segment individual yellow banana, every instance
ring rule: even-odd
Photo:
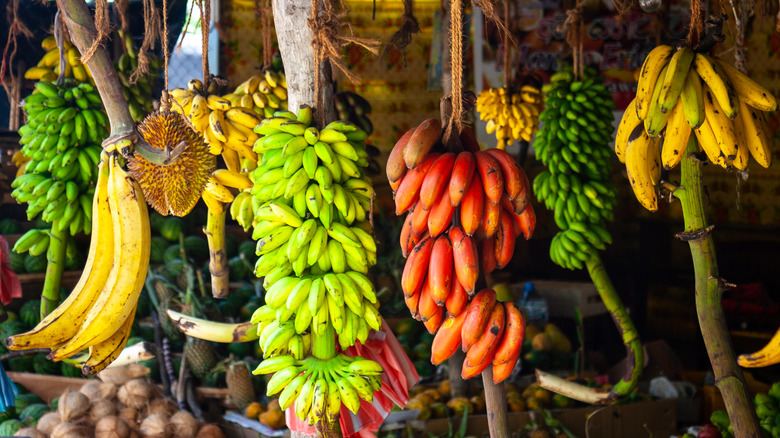
[[[694,129],[699,146],[705,153],[710,161],[711,162],[724,168],[724,169],[728,169],[729,165],[727,159],[718,145],[718,141],[708,120],[706,118],[704,122],[699,128]]]
[[[637,199],[643,207],[650,211],[657,211],[657,192],[647,162],[650,159],[648,155],[652,140],[645,131],[641,133],[637,138],[630,140],[626,150],[626,167],[628,178]]]
[[[701,126],[705,119],[705,112],[701,80],[694,70],[689,70],[681,96],[685,118],[688,124],[691,128],[695,129]]]
[[[665,134],[663,138],[663,143],[661,155],[664,168],[668,170],[677,166],[683,157],[692,131],[685,118],[685,113],[682,101],[678,101],[678,103],[672,108],[667,125]]]
[[[672,55],[674,50],[671,46],[665,45],[659,45],[650,52],[644,61],[638,81],[636,99],[636,107],[638,118],[642,120],[646,119],[650,109],[651,101],[658,78],[662,71],[667,65]]]
[[[704,91],[705,117],[712,129],[721,150],[729,160],[733,160],[737,154],[737,139],[734,133],[733,124],[720,105],[709,88],[705,86]]]
[[[209,177],[204,190],[217,200],[222,203],[230,203],[234,200],[234,195],[226,187],[219,183],[213,175]]]
[[[7,347],[11,350],[39,348],[51,348],[64,343],[77,333],[89,310],[98,298],[112,270],[114,254],[114,230],[108,196],[109,172],[108,155],[103,152],[98,168],[98,178],[92,206],[93,216],[90,249],[82,275],[70,294],[57,308],[48,315],[31,331],[9,337],[6,341]]]
[[[227,142],[228,139],[225,130],[225,122],[223,112],[219,110],[215,110],[210,112],[208,119],[211,131],[217,139],[223,142]]]
[[[137,305],[130,316],[124,323],[119,330],[106,340],[95,345],[89,348],[89,357],[82,366],[82,373],[85,375],[91,375],[99,372],[108,367],[123,351],[129,339],[133,321],[137,307]]]
[[[770,148],[770,137],[764,114],[753,108],[748,107],[745,102],[740,102],[740,109],[737,117],[741,123],[744,134],[746,144],[753,158],[762,166],[767,168],[771,165],[772,157],[772,152]]]
[[[212,174],[216,182],[225,186],[235,188],[241,190],[247,189],[252,187],[252,183],[248,177],[240,173],[228,170],[229,169],[218,169]]]
[[[113,335],[131,315],[134,311],[145,281],[149,260],[151,239],[148,216],[148,210],[141,188],[119,164],[112,155],[110,171],[111,181],[108,186],[108,194],[114,231],[114,252],[112,269],[100,295],[90,310],[76,335],[65,344],[50,353],[54,360],[61,360],[85,348],[104,341]]]
[[[716,99],[728,118],[732,119],[737,115],[738,102],[737,97],[730,85],[727,78],[718,74],[717,67],[712,59],[704,54],[696,53],[693,64],[696,72],[709,87],[715,99]]]
[[[748,105],[754,108],[764,111],[776,111],[778,107],[777,101],[774,95],[768,90],[729,64],[719,59],[716,59],[717,65],[725,74],[733,87],[740,101],[744,101]]]
[[[651,138],[658,136],[668,120],[669,113],[662,113],[659,100],[661,92],[663,88],[662,83],[668,68],[664,67],[658,77],[658,79],[651,97],[650,106],[647,116],[644,121],[645,130]]]
[[[764,347],[757,351],[749,354],[743,354],[738,357],[738,364],[743,367],[749,368],[766,367],[780,362],[780,330],[778,330]]]
[[[659,105],[662,113],[666,113],[670,111],[673,106],[675,106],[685,84],[685,81],[695,54],[691,48],[684,46],[676,51],[670,60],[663,84],[662,90],[659,96]]]

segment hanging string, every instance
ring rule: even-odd
[[[451,119],[455,125],[456,129],[456,134],[460,134],[463,126],[463,38],[462,29],[463,31],[463,6],[461,0],[452,0],[451,7],[450,37],[451,51],[451,72],[452,82],[451,86],[452,100],[452,115]]]
[[[504,87],[509,87],[510,83],[510,76],[511,70],[510,63],[511,53],[509,47],[509,32],[505,32],[503,36],[503,71]],[[509,4],[509,0],[504,0],[504,22],[505,28],[509,29],[509,15],[510,11]]]
[[[168,95],[169,83],[169,56],[170,58],[168,43],[168,37],[169,33],[168,28],[168,7],[167,0],[163,0],[163,12],[162,10],[163,18],[163,33],[161,43],[163,48],[164,64],[164,90],[163,90],[160,103],[162,111],[169,111],[171,107],[171,100]]]
[[[11,70],[12,61],[15,57],[17,50],[17,37],[19,33],[23,34],[26,38],[31,38],[33,34],[20,18],[18,14],[19,0],[11,0],[7,5],[6,10],[7,22],[10,23],[7,41],[3,53],[2,62],[0,65],[0,80],[8,96],[11,96],[11,90],[15,85],[16,77]],[[8,84],[6,84],[5,79],[6,72],[8,72],[11,80],[10,89]],[[9,50],[12,44],[13,48],[9,57]],[[18,102],[10,102],[13,104],[18,104]]]
[[[197,0],[198,5],[200,12],[202,44],[202,57],[203,85],[205,89],[208,83],[209,73],[208,49],[209,45],[210,17],[210,0]]]
[[[145,35],[140,49],[138,55],[138,65],[135,71],[131,75],[129,79],[131,84],[135,84],[137,79],[147,74],[149,70],[149,50],[154,49],[156,41],[160,39],[161,27],[159,14],[153,0],[143,0],[143,8],[145,28]]]
[[[735,67],[743,73],[747,73],[747,63],[744,51],[744,20],[749,18],[745,0],[740,1],[738,13],[734,0],[729,0],[734,16],[735,26],[734,47]]]
[[[181,37],[177,46],[177,50],[180,51],[184,40],[187,33],[192,16],[193,11],[195,6],[195,2],[192,2],[191,5],[187,18],[185,25],[181,34]]]
[[[505,39],[508,38],[511,40],[513,45],[517,45],[509,30],[509,26],[502,21],[496,10],[497,6],[498,0],[477,0],[473,3],[482,10],[486,20],[494,24]]]
[[[120,22],[120,27],[126,34],[129,30],[128,10],[129,6],[129,0],[114,0],[116,12]]]
[[[688,34],[686,40],[688,47],[694,47],[698,44],[703,28],[703,15],[701,7],[700,0],[691,0],[691,15]]]
[[[81,62],[86,65],[92,58],[97,51],[97,50],[111,32],[111,25],[109,15],[107,0],[95,0],[95,26],[97,30],[97,36],[93,41],[91,45],[81,57]]]
[[[566,30],[566,42],[572,48],[573,68],[575,79],[580,79],[583,75],[584,68],[583,49],[583,26],[582,11],[584,0],[578,0],[576,7],[567,11],[567,16],[563,25]]]
[[[404,12],[401,17],[402,25],[391,37],[388,44],[393,46],[402,52],[404,67],[406,67],[406,59],[405,48],[412,42],[412,34],[420,32],[420,28],[417,20],[413,13],[413,0],[403,0],[404,8]]]

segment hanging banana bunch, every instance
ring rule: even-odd
[[[30,80],[39,80],[45,82],[51,82],[57,79],[60,73],[60,51],[58,47],[54,36],[49,36],[42,41],[41,45],[47,52],[41,59],[36,66],[29,68],[25,73],[24,78]],[[64,40],[65,60],[65,68],[64,77],[74,79],[79,82],[88,82],[94,86],[94,81],[87,66],[81,63],[79,50],[67,39]]]
[[[162,66],[162,60],[151,53],[147,55],[149,59],[149,69],[147,73],[138,77],[135,83],[131,83],[130,79],[132,75],[138,68],[138,52],[134,45],[131,35],[119,29],[118,33],[123,43],[124,52],[115,64],[116,72],[122,86],[124,95],[127,101],[131,116],[136,123],[141,123],[146,116],[154,111],[153,98],[153,87]]]
[[[652,50],[643,63],[635,99],[629,104],[620,123],[615,141],[615,152],[626,168],[633,191],[642,206],[651,211],[657,210],[657,196],[662,165],[667,171],[680,164],[689,141],[696,141],[709,161],[725,169],[746,170],[750,156],[763,167],[770,167],[772,156],[770,148],[771,135],[763,112],[777,110],[777,101],[771,92],[729,64],[712,55],[696,52],[688,47],[675,48],[667,45],[661,45]]]
[[[487,122],[486,130],[489,135],[495,133],[498,143],[496,148],[504,150],[507,145],[519,140],[531,141],[533,135],[539,128],[539,116],[542,104],[542,97],[539,89],[530,85],[524,85],[518,90],[506,87],[486,89],[479,93],[477,101],[477,110],[480,115],[480,119]]]

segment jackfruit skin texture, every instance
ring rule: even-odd
[[[209,177],[216,167],[216,157],[209,153],[209,147],[198,133],[192,129],[181,114],[171,111],[163,111],[150,114],[138,127],[138,131],[146,142],[154,148],[163,149],[167,145],[173,148],[183,141],[187,144],[185,150],[174,163],[168,166],[159,166],[151,163],[137,153],[128,160],[128,170],[140,185],[148,204],[155,210],[163,215],[183,216],[189,213],[198,201]]]

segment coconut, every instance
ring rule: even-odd
[[[207,424],[202,426],[198,432],[195,438],[225,438],[224,433],[216,425],[212,424]]]
[[[120,387],[117,394],[120,402],[127,406],[138,410],[142,409],[148,405],[150,400],[154,394],[154,391],[150,384],[143,379],[134,379],[129,381]]]
[[[167,418],[158,414],[154,414],[145,418],[141,424],[139,429],[142,435],[151,438],[164,438],[168,436],[168,428],[169,424]]]
[[[46,435],[39,431],[33,427],[26,427],[18,430],[14,435],[15,436],[25,437],[32,438],[46,438]]]
[[[197,419],[195,419],[193,415],[186,411],[177,411],[170,419],[170,423],[172,427],[174,438],[185,438],[194,437],[197,433],[199,426]]]
[[[95,438],[127,438],[130,436],[131,430],[129,426],[121,419],[112,415],[110,416],[106,416],[97,421],[95,428]]]
[[[103,399],[98,399],[92,403],[92,406],[90,410],[90,418],[93,424],[97,424],[99,420],[105,417],[112,416],[116,415],[116,409],[114,405],[111,401]]]
[[[90,408],[90,401],[87,396],[80,392],[74,391],[68,391],[60,397],[58,404],[58,411],[63,422],[68,422],[78,418],[86,414]]]
[[[55,427],[61,422],[61,418],[59,412],[48,412],[42,416],[39,420],[37,424],[37,430],[47,435],[50,435]]]
[[[52,431],[50,438],[91,438],[91,432],[88,427],[67,422],[62,422],[55,427]]]
[[[102,394],[100,388],[101,383],[96,380],[89,380],[80,388],[79,392],[85,395],[90,401],[94,401],[102,398]]]
[[[118,387],[111,383],[101,383],[100,388],[101,398],[108,400],[114,400],[117,395]]]
[[[119,410],[117,416],[128,424],[132,426],[137,425],[138,411],[134,408],[126,407]]]
[[[152,400],[146,410],[146,417],[154,414],[158,414],[168,418],[175,413],[179,409],[176,403],[168,399],[164,398],[160,398],[158,399]]]

